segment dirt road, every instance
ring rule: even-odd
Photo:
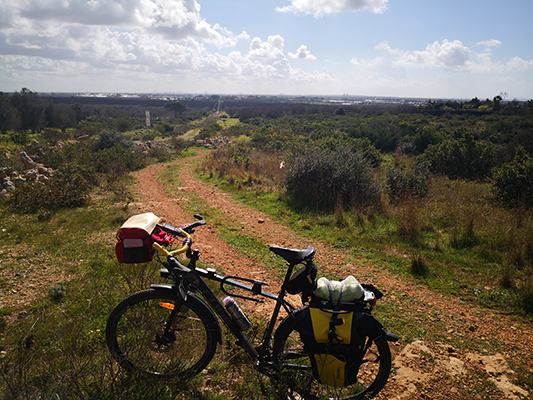
[[[227,222],[240,229],[242,234],[263,241],[266,246],[271,244],[295,248],[301,248],[311,245],[317,248],[317,263],[321,268],[320,276],[337,273],[341,276],[351,274],[357,277],[372,277],[374,284],[385,292],[397,293],[382,300],[393,302],[402,310],[418,315],[413,320],[421,324],[430,324],[437,321],[445,330],[441,336],[450,340],[432,341],[422,337],[411,343],[400,342],[392,346],[394,360],[393,375],[379,398],[390,399],[515,399],[533,398],[527,385],[517,380],[517,370],[521,369],[529,379],[529,385],[533,385],[533,328],[519,319],[465,302],[455,297],[433,292],[411,280],[392,275],[384,268],[373,268],[362,266],[344,252],[321,243],[302,237],[288,227],[277,224],[267,215],[235,201],[228,195],[194,178],[191,169],[201,156],[193,160],[189,159],[168,164],[151,166],[137,173],[140,200],[136,205],[141,211],[151,211],[172,224],[179,226],[191,221],[191,215],[181,207],[192,193],[206,200],[207,204],[225,215]],[[217,231],[208,222],[208,226],[197,229],[194,237],[195,247],[201,250],[201,260],[220,269],[226,274],[237,274],[268,282],[273,293],[278,284],[268,266],[258,263],[232,248],[217,236]],[[168,196],[155,177],[164,168],[179,168],[182,187],[175,190],[176,196]],[[475,350],[451,346],[452,338],[463,338],[470,343],[477,343]],[[268,305],[248,307],[243,305],[246,311],[268,316]],[[497,354],[489,343],[499,342]]]

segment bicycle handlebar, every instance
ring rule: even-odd
[[[205,225],[206,223],[205,219],[200,215],[198,214],[194,214],[194,217],[199,220],[194,222],[193,222],[182,227],[180,229],[185,232],[189,234],[193,233],[195,228],[199,226]]]
[[[151,245],[156,251],[163,255],[167,257],[174,256],[185,253],[190,247],[191,242],[190,240],[186,240],[186,242],[184,246],[179,249],[173,251],[169,251],[167,250],[162,246],[159,243],[155,242]]]
[[[191,235],[196,227],[201,226],[206,224],[205,220],[202,216],[198,214],[194,214],[194,217],[199,220],[183,226],[182,228],[177,228],[169,224],[164,224],[158,225],[160,228],[172,235],[180,236],[184,236],[186,238],[182,247],[176,250],[170,251],[167,250],[157,242],[153,243],[152,247],[159,253],[167,257],[176,256],[185,253],[189,250],[192,243]]]

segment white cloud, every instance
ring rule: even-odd
[[[268,36],[268,41],[266,42],[261,41],[261,39],[257,37],[253,38],[250,45],[250,50],[249,55],[253,57],[271,59],[283,56],[284,39],[279,35]]]
[[[383,13],[387,8],[388,0],[289,0],[292,5],[281,7],[277,7],[276,10],[282,12],[286,12],[312,14],[316,19],[325,15],[346,12],[369,11],[373,13]]]
[[[352,58],[351,60],[351,64],[365,67],[370,68],[383,65],[385,64],[385,58],[383,57],[374,57],[376,58],[359,60],[356,58]]]
[[[290,57],[295,59],[310,60],[316,60],[316,57],[313,55],[311,53],[308,49],[307,51],[307,46],[303,45],[302,45],[297,49],[296,53],[288,53]]]
[[[518,57],[514,57],[506,63],[492,61],[492,54],[488,48],[485,52],[475,52],[458,40],[449,41],[445,39],[441,42],[436,41],[427,45],[425,49],[410,51],[392,48],[387,41],[380,42],[374,48],[383,55],[367,59],[352,58],[351,63],[355,66],[365,68],[373,68],[379,66],[386,66],[410,70],[414,68],[435,69],[442,69],[457,73],[474,73],[478,74],[493,73],[501,73],[505,71],[522,71],[533,68],[533,60],[524,60]],[[487,42],[479,42],[486,45],[490,42],[495,47],[497,41],[492,40]]]
[[[11,16],[12,29],[8,29],[7,24],[0,18],[0,27],[12,34],[49,36],[52,31],[68,26],[90,26],[111,27],[116,29],[141,31],[147,34],[160,35],[169,40],[178,40],[194,37],[201,39],[220,47],[234,47],[238,40],[249,38],[245,31],[236,35],[217,24],[212,25],[200,17],[200,5],[194,0],[177,1],[173,0],[68,0],[21,0],[2,11]]]
[[[490,48],[491,47],[498,47],[502,45],[501,41],[494,39],[490,39],[492,40],[478,42],[477,44],[479,45],[483,45]]]
[[[438,90],[443,97],[472,96],[481,96],[479,92],[485,92],[487,96],[492,92],[497,93],[502,91],[502,83],[508,92],[525,93],[526,88],[532,86],[526,80],[525,74],[518,74],[533,70],[533,60],[525,60],[516,56],[506,62],[494,60],[488,42],[494,47],[498,44],[492,40],[482,43],[486,48],[480,52],[476,51],[458,40],[443,40],[431,43],[421,50],[406,50],[392,47],[387,41],[380,42],[374,48],[378,56],[365,58],[351,58],[353,78],[352,82],[358,93],[387,93],[391,95],[401,95],[408,92],[415,96],[435,96]]]
[[[89,0],[20,0],[8,5],[0,1],[0,11],[5,11],[9,18],[0,17],[0,81],[13,85],[13,90],[38,84],[37,90],[66,91],[71,90],[106,91],[149,90],[203,91],[207,88],[228,87],[230,91],[250,91],[246,87],[259,87],[264,92],[271,92],[276,86],[273,81],[287,88],[306,87],[333,79],[328,73],[317,71],[308,72],[292,67],[284,51],[284,38],[279,35],[269,36],[266,41],[256,37],[251,40],[246,31],[236,35],[218,24],[210,24],[201,17],[197,0]],[[244,53],[233,51],[226,55],[211,51],[208,46],[212,44],[220,48],[236,46],[237,41],[249,41],[249,49]],[[309,58],[314,57],[302,46],[298,51]]]
[[[528,69],[532,69],[533,67],[533,60],[523,60],[522,58],[518,57],[513,57],[508,61],[506,65],[508,70],[511,71],[524,71]]]
[[[378,44],[375,48],[380,51],[385,53],[393,57],[393,65],[399,67],[441,67],[449,69],[459,69],[465,67],[470,57],[470,50],[459,41],[455,39],[452,43],[445,39],[442,43],[437,41],[427,45],[426,50],[419,50],[410,52],[397,49],[392,49],[386,41]]]

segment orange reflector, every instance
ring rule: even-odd
[[[174,310],[174,305],[170,303],[164,303],[163,302],[159,303],[160,306],[171,310]]]

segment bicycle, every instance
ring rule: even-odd
[[[275,380],[275,386],[282,398],[299,399],[360,399],[374,397],[387,383],[391,367],[391,356],[388,341],[397,341],[399,337],[387,331],[380,324],[378,333],[364,339],[358,348],[357,365],[346,370],[349,386],[324,384],[317,379],[315,358],[322,353],[333,353],[334,345],[321,344],[314,348],[303,344],[298,323],[309,309],[309,304],[296,309],[286,298],[295,267],[302,264],[299,271],[312,265],[316,250],[312,247],[293,249],[273,246],[269,249],[287,262],[287,270],[278,295],[263,291],[265,283],[238,276],[222,276],[212,268],[203,269],[197,266],[199,251],[191,248],[194,229],[207,223],[205,219],[195,213],[197,221],[179,228],[166,224],[156,224],[157,229],[174,237],[184,237],[183,245],[177,250],[169,251],[157,239],[152,245],[159,256],[157,260],[163,265],[159,275],[172,280],[172,284],[152,284],[149,289],[132,294],[119,303],[109,315],[106,330],[106,341],[113,358],[130,373],[140,377],[189,379],[207,367],[214,355],[218,344],[223,343],[219,320],[223,322],[236,339],[236,344],[246,352],[257,370]],[[249,322],[244,314],[237,315],[224,305],[208,285],[207,281],[219,282],[222,293],[229,295],[227,288],[231,287],[252,295],[230,294],[234,297],[259,302],[263,299],[275,301],[274,310],[267,325],[260,344],[256,346],[244,335]],[[365,296],[357,305],[358,312],[369,315],[382,294],[371,285],[365,285]],[[276,328],[276,322],[282,307],[288,314]],[[185,267],[176,257],[183,253],[189,261]],[[345,356],[334,355],[340,359]],[[341,314],[348,311],[336,311]]]

